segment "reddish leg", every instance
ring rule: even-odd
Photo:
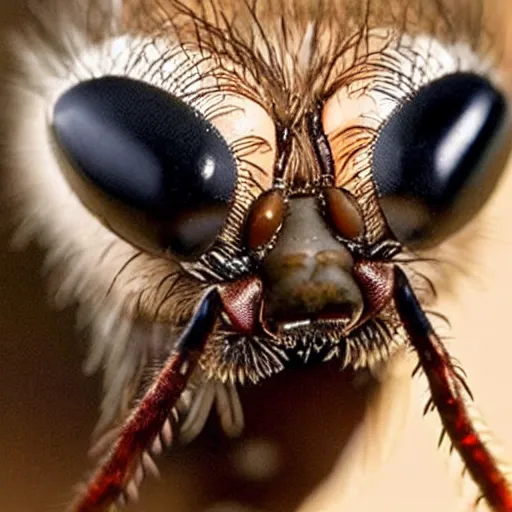
[[[429,383],[433,402],[439,413],[444,427],[454,446],[460,455],[473,479],[481,489],[483,496],[495,512],[512,512],[512,491],[509,483],[503,474],[494,458],[473,425],[467,407],[467,401],[470,397],[462,380],[455,370],[448,353],[423,312],[403,272],[396,267],[394,279],[394,297],[397,310],[412,344],[419,356],[420,364],[426,375]]]
[[[162,430],[170,412],[184,390],[190,377],[194,370],[207,339],[213,328],[217,316],[220,299],[217,290],[210,290],[202,300],[194,316],[185,331],[181,336],[175,348],[151,386],[126,421],[112,449],[106,459],[93,476],[83,493],[72,507],[72,512],[95,512],[106,511],[121,497],[139,464],[145,452]]]

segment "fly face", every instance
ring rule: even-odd
[[[370,368],[386,362],[400,346],[415,348],[445,429],[489,504],[497,511],[512,511],[512,496],[500,466],[481,438],[466,407],[469,391],[421,308],[436,298],[429,278],[414,267],[423,255],[469,225],[500,181],[509,148],[509,115],[505,89],[485,47],[482,12],[460,17],[425,0],[395,9],[381,1],[361,8],[344,2],[321,6],[302,2],[244,5],[218,1],[203,3],[170,1],[166,3],[132,2],[108,7],[97,1],[71,14],[78,44],[51,48],[25,47],[25,76],[38,93],[39,126],[20,125],[21,130],[46,133],[40,171],[49,185],[26,198],[26,205],[56,257],[65,257],[66,280],[60,285],[61,293],[81,302],[83,315],[96,331],[90,368],[106,363],[106,394],[100,431],[118,417],[125,421],[73,511],[103,510],[134,497],[144,472],[155,471],[152,457],[171,441],[174,426],[192,410],[208,411],[215,401],[239,410],[236,386],[264,380],[298,362],[339,360],[341,367]],[[190,438],[200,431],[208,414],[197,414],[187,424]],[[229,432],[240,427],[240,415],[232,414],[222,425]],[[29,176],[34,164],[20,161]],[[34,13],[44,23],[44,10]]]

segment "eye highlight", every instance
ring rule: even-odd
[[[389,227],[396,239],[411,248],[422,248],[432,246],[458,230],[478,212],[490,195],[503,171],[503,163],[499,157],[503,155],[505,129],[508,119],[507,105],[504,97],[486,78],[470,73],[457,73],[438,79],[423,87],[411,99],[400,106],[382,127],[374,145],[372,171],[381,209]]]
[[[55,137],[70,166],[64,166],[64,173],[75,192],[88,209],[120,236],[137,246],[156,253],[168,253],[181,259],[193,259],[205,252],[216,240],[228,215],[237,183],[237,164],[228,144],[214,125],[186,103],[161,89],[140,81],[121,77],[105,77],[80,83],[67,91],[56,102],[53,113],[52,125]]]

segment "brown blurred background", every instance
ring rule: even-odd
[[[70,500],[73,485],[81,480],[90,464],[86,456],[101,394],[100,378],[84,378],[81,368],[87,342],[75,332],[73,309],[57,312],[49,306],[41,270],[43,255],[33,244],[21,253],[10,250],[9,239],[13,232],[5,228],[0,234],[0,462],[1,511],[12,512],[61,511]],[[141,502],[131,509],[149,512],[203,512],[216,503],[236,502],[251,505],[255,511],[292,511],[329,474],[364,407],[365,386],[354,387],[332,365],[286,373],[258,388],[245,390],[242,397],[246,414],[247,427],[243,440],[227,441],[212,420],[206,432],[190,446],[177,449],[157,463],[163,471],[161,482],[148,481],[143,485]],[[509,263],[512,253],[512,238],[508,227],[512,213],[512,181],[510,174],[487,213],[492,230],[488,233],[477,278],[457,291],[462,299],[445,306],[459,341],[456,354],[468,370],[470,381],[488,422],[505,442],[506,452],[512,456],[512,401],[509,391],[512,387],[510,318],[512,273]],[[342,510],[375,511],[456,511],[458,490],[436,448],[437,429],[430,419],[421,421],[425,384],[416,382],[407,427],[398,437],[395,456],[366,490],[360,504]],[[307,512],[339,511],[337,495],[345,482],[336,479],[311,505]],[[10,23],[6,13],[16,2],[0,1],[1,23]],[[247,509],[224,506],[215,512],[241,512]],[[266,469],[259,471],[259,458],[264,458]]]

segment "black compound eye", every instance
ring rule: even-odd
[[[207,250],[216,240],[228,215],[237,180],[237,168],[235,159],[227,143],[214,126],[181,100],[160,89],[143,82],[121,77],[103,77],[78,84],[66,92],[58,99],[53,112],[53,129],[60,148],[72,166],[63,166],[66,177],[84,205],[115,232],[134,245],[157,253],[165,252],[184,259],[196,258]]]
[[[397,240],[412,248],[422,248],[434,245],[458,230],[474,216],[487,200],[502,173],[507,137],[507,105],[504,96],[493,87],[487,79],[471,73],[459,73],[443,77],[423,87],[413,98],[402,105],[383,126],[374,147],[373,160],[373,177],[382,211],[390,228]]]

